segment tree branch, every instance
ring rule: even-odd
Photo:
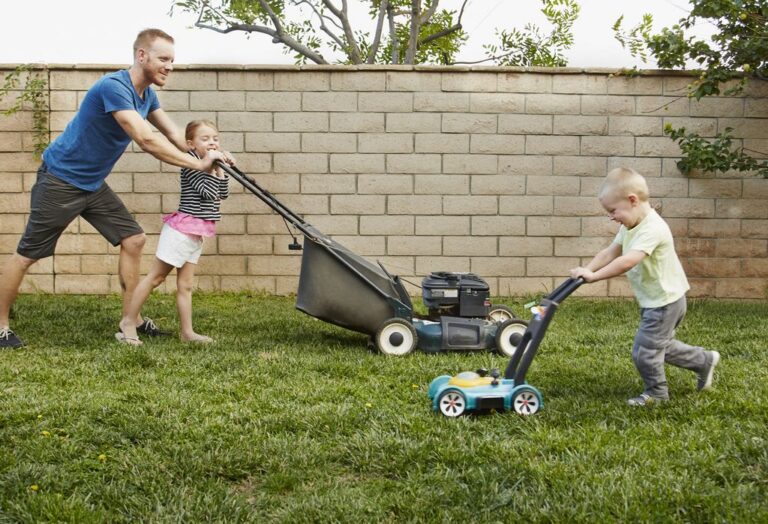
[[[258,0],[260,4],[271,20],[275,27],[274,29],[264,25],[233,23],[229,21],[222,14],[217,12],[206,3],[203,6],[195,26],[223,34],[227,34],[234,31],[253,32],[269,35],[272,39],[273,43],[281,43],[286,46],[316,63],[321,64],[327,64],[327,61],[319,54],[295,39],[289,34],[284,31],[281,21],[265,0]],[[201,22],[203,11],[206,7],[212,11],[228,25],[225,29],[209,25]]]
[[[391,61],[392,64],[399,64],[399,42],[397,38],[396,32],[396,28],[394,18],[395,15],[394,10],[391,5],[387,5],[387,11],[389,26],[390,39],[392,46],[391,54],[392,52]]]
[[[322,0],[324,5],[341,21],[344,30],[345,38],[348,45],[344,46],[350,59],[354,64],[358,64],[362,63],[360,51],[355,38],[354,33],[349,22],[348,13],[348,8],[346,0],[342,0],[342,9],[340,10],[332,4],[331,0]]]
[[[366,61],[369,64],[373,64],[380,44],[381,36],[383,30],[384,18],[388,8],[388,4],[389,0],[381,0],[375,35],[371,47],[369,51],[369,55]]]
[[[333,19],[319,12],[315,6],[308,0],[302,0],[298,2],[297,1],[297,5],[306,4],[313,10],[315,14],[318,18],[320,23],[320,29],[324,32],[343,50],[345,49],[344,43],[329,27],[325,25],[325,20],[328,20],[338,27],[341,28]]]
[[[418,43],[418,37],[420,29],[420,0],[411,0],[411,27],[410,31],[408,49],[407,48],[405,64],[414,64]]]

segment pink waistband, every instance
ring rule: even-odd
[[[174,229],[183,233],[205,237],[211,237],[215,236],[215,232],[216,222],[214,221],[201,219],[179,211],[177,211],[169,215],[163,216],[163,222],[167,224]]]

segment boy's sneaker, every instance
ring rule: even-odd
[[[153,337],[169,336],[171,332],[164,331],[159,329],[156,325],[153,320],[145,316],[143,322],[136,328],[138,333]]]
[[[649,406],[658,403],[664,402],[668,399],[653,397],[645,393],[641,393],[638,397],[630,398],[627,402],[629,406]]]
[[[8,328],[2,328],[0,331],[0,348],[16,348],[23,347],[25,344],[13,331]]]
[[[697,388],[699,391],[708,389],[712,386],[714,372],[715,368],[718,364],[720,359],[720,354],[716,351],[711,351],[711,360],[709,366],[705,370],[698,374]]]

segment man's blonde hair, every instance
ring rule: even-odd
[[[641,202],[646,202],[649,198],[649,191],[647,183],[644,177],[632,168],[620,167],[610,171],[601,185],[598,194],[599,199],[612,195],[624,198],[631,194],[635,194]]]
[[[141,47],[145,49],[149,47],[155,39],[163,39],[173,44],[175,40],[170,35],[160,29],[152,28],[148,28],[139,32],[133,45],[134,57],[136,53]]]

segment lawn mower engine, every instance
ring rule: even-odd
[[[433,272],[422,280],[422,297],[424,305],[428,308],[430,320],[437,320],[443,316],[471,318],[483,318],[488,316],[491,307],[489,286],[483,279],[472,273],[446,272]]]

